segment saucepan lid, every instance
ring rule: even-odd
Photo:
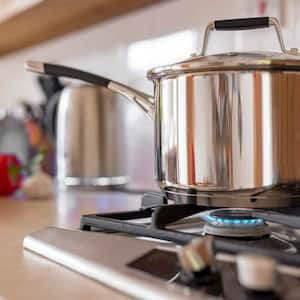
[[[209,23],[206,28],[205,32],[203,45],[201,53],[193,55],[189,59],[173,64],[161,67],[154,68],[147,73],[149,79],[158,79],[164,77],[177,76],[181,74],[195,72],[224,71],[257,70],[283,70],[300,71],[300,54],[297,48],[286,49],[282,35],[279,21],[273,17],[260,17],[256,18],[252,18],[225,20],[214,21]],[[243,30],[263,28],[274,26],[280,44],[281,52],[264,52],[260,51],[254,52],[230,52],[212,55],[206,55],[206,51],[210,33],[213,30],[227,31],[234,30]]]

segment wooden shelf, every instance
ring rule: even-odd
[[[167,0],[21,0],[0,0],[0,55],[4,55],[24,48],[29,47],[70,32],[73,32],[86,27],[138,9],[156,3],[165,1]]]

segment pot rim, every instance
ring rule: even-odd
[[[147,72],[147,77],[150,79],[160,79],[166,77],[174,76],[174,77],[185,74],[197,72],[198,73],[202,73],[212,71],[220,72],[233,71],[300,71],[300,55],[285,54],[277,52],[227,52],[229,53],[224,53],[206,56],[196,56],[181,62],[169,65],[153,68]]]

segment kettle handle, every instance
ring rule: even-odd
[[[212,30],[221,31],[245,30],[257,29],[269,27],[273,26],[275,29],[280,46],[282,52],[284,53],[298,55],[298,48],[291,48],[289,51],[285,46],[282,34],[281,29],[280,23],[277,18],[273,17],[254,17],[252,18],[241,18],[235,19],[217,20],[209,22],[205,30],[204,39],[202,48],[201,55],[204,56],[206,52],[210,33]]]
[[[154,101],[153,97],[146,94],[142,92],[120,83],[104,77],[91,73],[81,70],[73,68],[66,66],[47,63],[35,61],[29,61],[25,63],[25,69],[29,71],[41,74],[54,76],[59,77],[64,77],[81,80],[89,83],[102,86],[118,93],[122,95],[132,102],[139,106],[146,114],[152,121],[154,118]]]

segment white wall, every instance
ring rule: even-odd
[[[203,35],[204,28],[208,21],[215,19],[250,16],[256,14],[259,0],[173,0],[138,11],[89,28],[80,32],[70,34],[35,47],[18,52],[0,59],[0,104],[2,108],[10,106],[20,99],[26,99],[33,102],[39,102],[43,96],[37,87],[34,76],[24,71],[23,62],[29,59],[34,59],[61,63],[81,68],[101,74],[135,86],[149,93],[152,93],[152,84],[145,79],[146,69],[135,73],[127,67],[127,48],[134,42],[161,36],[188,29],[193,30],[198,34],[198,47],[194,44],[195,52],[199,50]],[[135,180],[146,182],[148,186],[152,186],[153,160],[153,131],[152,124],[140,113],[133,107],[129,107],[128,115],[129,119],[128,142],[131,152],[128,159],[130,166],[130,171]],[[258,49],[278,48],[274,35],[270,29],[265,30],[239,33],[214,33],[209,51],[225,51],[244,48]],[[297,29],[293,27],[296,23],[298,10],[292,7],[297,0],[288,0],[284,10],[284,17],[292,15],[293,19],[288,22],[284,32],[289,46],[296,47],[300,40],[297,36]],[[280,0],[271,0],[271,12],[283,15],[278,9]],[[191,53],[185,53],[186,58]],[[138,179],[140,175],[142,179]]]
[[[78,33],[73,33],[32,48],[24,50],[0,59],[0,103],[6,104],[16,100],[21,96],[35,101],[39,101],[39,94],[34,82],[34,77],[23,70],[23,62],[30,58],[59,62],[79,67],[105,75],[128,83],[138,78],[143,78],[143,74],[134,74],[127,69],[126,63],[127,47],[133,42],[159,36],[186,29],[192,29],[197,31],[201,40],[204,27],[208,21],[217,18],[237,17],[242,15],[245,0],[228,0],[224,1],[216,0],[173,0],[138,11],[89,28]],[[228,38],[228,45],[232,44],[235,34],[225,34]],[[218,32],[212,42],[221,46]]]

